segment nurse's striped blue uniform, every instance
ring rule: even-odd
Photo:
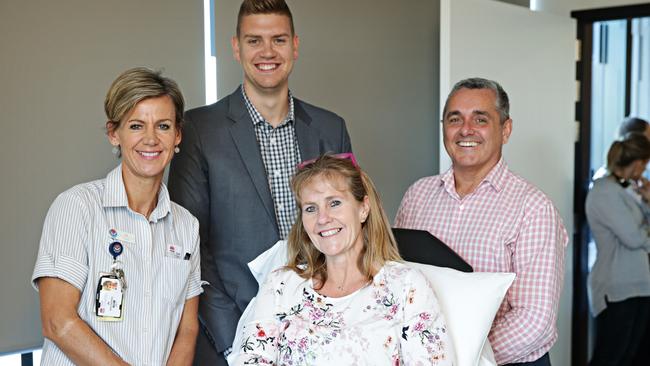
[[[32,281],[42,277],[56,277],[64,280],[82,291],[78,311],[80,316],[119,356],[132,365],[164,365],[170,352],[186,300],[201,294],[198,222],[186,209],[170,201],[166,185],[161,186],[156,207],[148,219],[130,209],[121,173],[120,165],[103,179],[75,186],[58,196],[50,208],[46,217]],[[119,257],[128,287],[125,292],[123,304],[123,320],[119,322],[100,321],[95,315],[95,294],[100,272],[109,272],[113,258],[109,251],[109,245],[116,240],[110,234],[111,228],[120,233],[132,234],[132,242],[120,240],[124,250]],[[45,338],[42,357],[42,365],[74,365],[54,343]],[[170,245],[183,253],[179,256],[166,255]]]

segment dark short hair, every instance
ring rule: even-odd
[[[274,14],[288,16],[290,23],[291,33],[292,37],[295,33],[292,14],[285,0],[244,0],[241,5],[238,14],[236,30],[237,37],[241,36],[240,35],[241,23],[244,16],[259,14]]]
[[[175,81],[162,75],[160,71],[154,71],[144,67],[138,67],[127,70],[118,76],[113,82],[107,93],[104,104],[105,112],[108,119],[107,126],[108,132],[119,127],[121,122],[132,109],[142,100],[163,96],[169,96],[172,101],[175,108],[175,127],[180,131],[182,128],[184,108],[184,99],[179,87]]]
[[[649,124],[646,120],[636,117],[631,117],[631,116],[624,119],[621,123],[619,130],[619,136],[622,137],[629,133],[639,133],[643,134],[647,128]]]
[[[503,123],[510,118],[509,111],[509,99],[508,95],[498,82],[495,81],[477,77],[460,80],[454,85],[447,98],[443,109],[442,118],[444,120],[447,110],[448,103],[451,97],[457,92],[462,89],[488,89],[494,91],[496,98],[496,108],[499,114],[500,122]]]

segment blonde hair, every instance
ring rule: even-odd
[[[318,158],[313,162],[299,169],[291,181],[291,187],[296,200],[298,215],[289,235],[288,242],[288,263],[286,268],[293,270],[304,279],[314,278],[318,279],[321,287],[328,279],[325,255],[316,249],[305,230],[302,221],[301,199],[300,194],[301,190],[314,181],[319,179],[332,180],[340,178],[345,182],[346,188],[358,202],[363,202],[365,197],[368,196],[369,210],[367,218],[362,224],[363,242],[363,248],[358,261],[358,268],[370,281],[387,261],[402,261],[387,217],[382,207],[380,198],[369,176],[350,160],[339,158],[327,154]]]
[[[179,87],[175,81],[169,78],[161,76],[161,72],[153,71],[144,67],[138,67],[127,70],[118,76],[113,82],[107,93],[104,104],[105,113],[108,119],[106,126],[108,132],[112,131],[119,127],[121,122],[132,109],[141,101],[145,99],[163,96],[169,96],[173,103],[175,108],[175,128],[180,131],[182,127],[184,108],[184,99]]]

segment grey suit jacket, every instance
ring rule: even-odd
[[[258,285],[246,264],[279,240],[279,235],[274,206],[263,162],[252,122],[239,88],[233,93],[212,105],[194,109],[187,112],[179,154],[175,156],[171,164],[168,187],[172,200],[185,207],[198,218],[200,225],[202,278],[210,283],[201,298],[199,312],[202,325],[207,329],[214,342],[217,351],[221,352],[232,345],[238,319],[250,300],[258,292]],[[302,160],[310,159],[327,152],[339,153],[351,151],[350,139],[343,119],[335,114],[311,105],[294,98],[295,129]]]

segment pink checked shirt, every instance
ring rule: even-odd
[[[423,178],[414,183],[404,196],[395,221],[395,227],[425,230],[442,240],[464,258],[478,272],[516,272],[516,278],[496,316],[489,337],[498,364],[533,361],[547,353],[557,338],[556,319],[564,272],[564,251],[568,241],[568,237],[560,216],[548,197],[538,189],[509,170],[502,158],[474,191],[461,199],[455,189],[453,168],[441,175]]]

